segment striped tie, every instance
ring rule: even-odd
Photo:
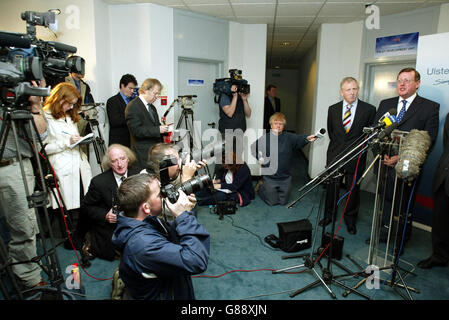
[[[352,105],[347,105],[346,107],[346,111],[344,115],[343,124],[346,133],[350,132],[349,131],[351,126],[351,109]]]

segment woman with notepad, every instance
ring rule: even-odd
[[[58,199],[51,195],[51,206],[56,209],[64,204],[66,208],[70,212],[72,217],[73,227],[78,226],[77,219],[80,215],[79,209],[81,205],[81,199],[87,191],[92,176],[90,166],[86,154],[80,149],[81,141],[88,142],[84,137],[80,137],[76,123],[80,120],[79,110],[81,98],[76,88],[67,82],[60,83],[51,90],[50,95],[46,98],[43,110],[48,124],[49,135],[43,142],[51,165],[58,181],[58,189],[54,191]],[[62,196],[63,203],[59,200]]]

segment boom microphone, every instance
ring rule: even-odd
[[[430,134],[424,130],[420,130],[412,129],[404,140],[403,140],[399,154],[399,160],[395,167],[396,172],[399,177],[409,182],[413,181],[419,174],[420,168],[426,160],[427,154],[431,144]]]
[[[26,34],[13,33],[7,32],[2,32],[4,31],[0,32],[0,46],[3,47],[7,47],[26,48],[30,48],[31,46],[31,41]]]
[[[77,52],[77,48],[73,46],[58,42],[51,41],[47,41],[47,44],[51,45],[53,47],[57,50],[66,52],[71,53],[75,53]]]

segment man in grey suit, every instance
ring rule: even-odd
[[[369,126],[372,122],[376,112],[375,107],[358,99],[359,86],[357,80],[352,77],[345,77],[340,84],[340,93],[343,98],[343,100],[329,107],[328,111],[327,126],[330,142],[327,151],[327,161],[326,165],[329,166],[339,160],[343,151],[354,143],[363,133],[363,128]],[[360,205],[359,186],[354,185],[351,194],[346,210],[344,218],[349,234],[356,234],[356,222]],[[361,156],[359,161],[355,158],[344,166],[341,173],[344,174],[345,189],[348,191],[352,188],[355,172],[359,178],[365,169],[366,153]],[[338,200],[339,192],[339,182],[334,181],[327,185],[326,200],[324,217],[320,222],[321,227],[331,223],[334,204],[334,201]]]
[[[162,89],[162,85],[159,80],[153,78],[149,78],[144,81],[139,89],[139,97],[131,101],[127,106],[125,110],[125,118],[129,129],[131,141],[131,148],[137,155],[140,167],[145,168],[149,149],[156,143],[162,142],[162,134],[168,132],[168,125],[161,125],[157,111],[153,104],[159,97]]]

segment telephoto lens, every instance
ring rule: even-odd
[[[187,181],[182,184],[179,188],[179,189],[172,192],[168,192],[167,196],[168,200],[172,203],[176,203],[179,197],[179,193],[178,190],[181,190],[188,195],[192,194],[201,190],[210,184],[210,177],[207,175],[202,175]]]

